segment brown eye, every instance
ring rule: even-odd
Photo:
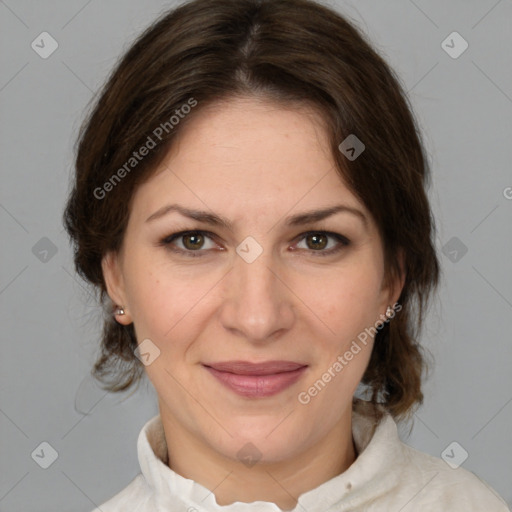
[[[208,231],[194,230],[183,231],[169,235],[161,240],[159,245],[166,247],[174,253],[185,256],[196,257],[201,257],[215,249],[222,250],[214,241],[214,235]]]
[[[328,242],[328,237],[324,234],[318,233],[313,234],[306,235],[306,243],[309,248],[315,250],[322,250],[327,246]]]
[[[296,248],[307,251],[315,256],[327,256],[336,254],[351,245],[350,240],[341,234],[324,231],[311,231],[303,234]]]
[[[196,250],[201,248],[204,244],[204,238],[202,234],[198,233],[191,234],[186,234],[182,236],[183,244],[186,249],[192,250]]]

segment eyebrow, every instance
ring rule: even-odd
[[[349,213],[359,218],[363,223],[365,227],[368,227],[368,220],[365,214],[356,208],[351,207],[347,205],[339,204],[324,209],[312,210],[284,218],[285,225],[293,227],[312,223],[320,221],[338,213]],[[171,212],[177,212],[188,218],[214,226],[223,227],[229,230],[233,231],[233,223],[227,219],[219,215],[205,211],[190,209],[177,204],[170,204],[162,207],[147,218],[145,222],[150,222],[166,215]]]

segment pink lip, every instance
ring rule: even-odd
[[[274,395],[289,387],[298,380],[306,369],[308,365],[287,361],[271,361],[263,363],[252,363],[244,361],[229,361],[219,363],[205,364],[204,367],[223,384],[241,396],[255,398],[261,398]]]

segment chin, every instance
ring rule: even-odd
[[[244,463],[248,460],[255,462],[275,463],[289,459],[305,448],[308,438],[303,422],[297,422],[297,418],[292,419],[292,413],[288,419],[284,415],[255,417],[251,418],[245,417],[239,421],[231,421],[227,424],[223,425],[227,431],[221,429],[214,439],[209,436],[208,443],[215,450],[225,457]]]

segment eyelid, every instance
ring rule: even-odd
[[[163,246],[172,251],[176,253],[182,254],[193,257],[202,256],[200,253],[208,252],[209,250],[200,249],[195,251],[177,248],[173,248],[172,244],[175,240],[180,238],[186,235],[195,234],[199,234],[205,237],[209,238],[218,245],[215,239],[217,238],[215,234],[209,231],[200,229],[190,229],[188,230],[183,230],[175,232],[165,237],[160,241],[159,245]]]
[[[351,241],[346,237],[338,233],[330,231],[318,229],[319,230],[310,230],[306,232],[302,233],[295,239],[298,243],[305,239],[308,235],[319,234],[324,235],[330,238],[334,238],[338,243],[336,247],[325,250],[300,249],[298,250],[303,250],[310,254],[312,254],[316,257],[327,257],[338,253],[344,248],[350,245]]]
[[[167,248],[173,252],[193,257],[202,256],[200,253],[210,252],[210,249],[186,250],[178,248],[172,248],[171,245],[173,241],[189,234],[198,234],[210,238],[214,243],[219,244],[214,240],[218,237],[213,233],[209,231],[200,229],[189,229],[172,233],[163,238],[158,244]],[[295,244],[300,242],[310,235],[316,234],[320,234],[334,239],[338,242],[338,246],[327,250],[298,249],[301,251],[304,250],[317,256],[328,256],[336,253],[340,251],[351,244],[351,241],[345,236],[335,232],[318,229],[319,230],[311,230],[301,233],[293,240]],[[224,251],[226,249],[222,248],[220,250]]]

